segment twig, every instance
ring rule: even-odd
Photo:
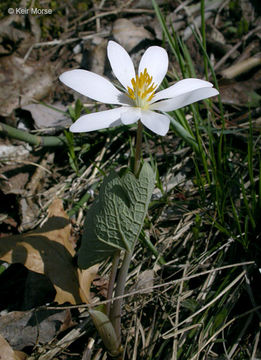
[[[198,277],[200,276],[204,276],[210,273],[223,270],[230,268],[248,265],[253,265],[256,263],[253,261],[247,261],[249,262],[237,263],[231,264],[220,267],[213,269],[207,270],[200,273],[195,274],[187,276],[186,277],[160,284],[156,285],[146,288],[147,291],[153,291],[153,290],[168,286],[172,286],[179,283],[183,281],[187,281]],[[115,296],[113,299],[109,300],[100,301],[92,305],[88,304],[74,305],[57,307],[51,306],[44,307],[47,309],[58,310],[56,309],[62,310],[66,309],[85,308],[89,308],[90,306],[94,306],[103,305],[116,300],[125,298],[142,293],[144,290],[139,289],[125,294],[121,296]],[[257,308],[260,309],[261,305]],[[244,272],[243,276],[246,273]]]
[[[107,32],[102,32],[98,33],[95,33],[88,35],[80,37],[67,39],[65,40],[57,39],[50,41],[36,43],[32,45],[31,46],[25,55],[23,61],[25,63],[32,51],[34,49],[46,46],[52,46],[63,45],[81,40],[81,41],[84,40],[90,39],[96,36],[104,37],[108,36],[109,33]]]
[[[76,340],[78,339],[86,333],[86,329],[85,331],[84,329],[89,322],[91,320],[88,318],[85,322],[81,324],[76,328],[73,329],[54,345],[56,346],[38,358],[40,360],[49,360],[53,359],[56,355],[65,349],[72,343]]]
[[[244,42],[250,37],[257,32],[261,30],[261,26],[258,26],[243,37],[241,41],[240,41],[233,47],[218,61],[214,67],[214,70],[217,71],[225,62],[241,45]]]
[[[143,13],[149,13],[154,14],[154,10],[144,9],[131,9],[119,8],[121,9],[117,9],[113,10],[98,14],[80,23],[81,26],[93,21],[97,19],[98,18],[104,17],[112,15],[116,15],[122,13],[138,13],[136,14]]]
[[[189,39],[189,38],[192,34],[194,29],[197,29],[201,27],[201,23],[202,19],[201,14],[194,19],[193,17],[192,22],[192,24],[187,27],[184,31],[183,36],[183,38],[185,41]],[[222,0],[217,0],[214,2],[210,2],[206,5],[205,14],[205,20],[208,20],[212,15],[213,17],[212,11],[216,10],[222,2]],[[191,17],[191,14],[190,16],[185,6],[185,10],[189,17]]]
[[[12,162],[15,163],[19,163],[27,165],[31,165],[37,167],[50,174],[52,174],[52,172],[44,166],[41,164],[43,163],[39,164],[31,161],[25,160],[21,160],[12,158]]]
[[[240,318],[242,318],[242,317],[252,313],[254,309],[250,309],[252,310],[248,311],[245,313],[233,318],[234,319],[232,319],[218,330],[215,334],[208,339],[208,340],[200,349],[190,360],[196,360],[198,355],[202,352],[205,347],[215,339],[220,332],[224,332],[222,331],[229,326],[234,322]]]
[[[179,289],[179,293],[177,299],[176,312],[175,323],[175,327],[178,328],[179,326],[179,315],[181,304],[181,296],[183,292],[184,285],[184,281],[183,280],[180,284]],[[178,334],[176,333],[173,340],[173,345],[172,360],[176,360],[178,357]],[[183,272],[183,278],[186,276],[189,265],[189,260],[194,250],[194,246],[192,246],[189,253],[188,258],[185,265]]]
[[[32,176],[31,175],[30,180],[26,186],[26,190],[28,191],[28,195],[31,196],[36,193],[37,189],[38,188],[42,178],[45,176],[45,172],[47,172],[50,174],[52,174],[52,172],[46,168],[47,164],[49,161],[50,156],[54,155],[52,154],[48,154],[50,155],[44,155],[46,156],[42,159],[40,164],[37,164],[29,161],[26,163],[30,163],[35,166],[36,166],[36,170]]]
[[[252,353],[251,360],[255,360],[256,358],[256,354],[258,347],[258,345],[260,337],[260,331],[256,334],[254,348]]]
[[[192,320],[193,318],[209,307],[213,304],[219,299],[228,291],[238,282],[243,278],[246,273],[246,270],[244,270],[223,290],[213,299],[206,304],[197,311],[188,317],[178,324],[178,327],[179,327],[185,323]],[[176,327],[170,331],[168,331],[164,334],[162,335],[166,338],[164,339],[175,336],[175,329],[178,328]],[[174,332],[171,331],[173,331],[174,329]]]
[[[247,59],[241,62],[235,64],[227,68],[221,72],[221,74],[224,78],[231,79],[232,79],[242,74],[247,72],[260,65],[261,63],[261,57],[254,56],[252,57]]]
[[[248,327],[252,321],[253,316],[253,312],[246,320],[246,321],[242,329],[237,337],[234,341],[234,343],[228,354],[228,359],[232,359],[233,356],[238,347],[240,342],[242,339],[244,334],[245,334]]]
[[[91,360],[91,357],[93,349],[94,342],[95,342],[93,338],[90,338],[85,350],[84,351],[83,356],[82,354],[82,359],[80,360]]]
[[[252,293],[252,289],[250,285],[250,279],[249,279],[247,271],[246,272],[246,284],[248,295],[249,295],[252,306],[255,307],[257,306],[256,303],[253,292]],[[261,322],[261,315],[259,311],[257,311],[257,315],[259,319],[259,322]],[[246,268],[245,269],[246,271]]]

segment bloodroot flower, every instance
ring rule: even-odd
[[[101,76],[89,71],[78,69],[66,72],[61,75],[60,79],[63,83],[81,94],[100,102],[108,104],[121,105],[117,108],[85,115],[81,116],[69,129],[73,132],[88,132],[122,124],[128,125],[136,122],[139,120],[150,130],[159,135],[165,135],[169,129],[170,119],[166,114],[158,112],[167,112],[175,110],[193,103],[197,101],[217,95],[218,91],[213,86],[210,82],[194,78],[190,78],[179,81],[173,85],[166,89],[156,92],[166,74],[168,67],[168,57],[167,53],[163,48],[156,46],[149,47],[142,56],[138,70],[138,74],[135,74],[134,66],[132,61],[126,50],[114,41],[109,41],[107,49],[108,56],[114,75],[124,87],[124,92],[120,91],[109,81]]]

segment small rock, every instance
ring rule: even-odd
[[[106,58],[107,44],[107,40],[101,38],[101,40],[94,48],[93,53],[92,51],[91,71],[101,75],[103,75],[104,71],[105,62]]]
[[[12,159],[22,159],[28,157],[29,154],[32,148],[28,145],[24,146],[25,145],[0,145],[0,157],[3,161],[3,159],[12,161]]]
[[[112,31],[114,39],[118,42],[129,52],[143,40],[146,39],[151,39],[152,41],[153,37],[152,34],[143,27],[138,27],[131,22],[130,20],[124,19],[119,19],[114,22],[113,29],[113,31]]]
[[[77,44],[73,49],[73,53],[75,54],[79,54],[82,50],[82,48],[81,44]]]

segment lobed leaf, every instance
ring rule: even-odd
[[[133,248],[142,228],[145,216],[148,208],[155,182],[155,174],[148,163],[144,163],[137,179],[130,171],[126,173],[120,178],[118,174],[113,172],[105,178],[98,197],[88,212],[85,222],[81,246],[79,250],[78,264],[80,268],[87,268],[105,259],[109,256],[113,255],[116,250],[124,250],[130,252]]]

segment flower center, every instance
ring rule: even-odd
[[[147,109],[149,105],[149,103],[152,99],[153,97],[155,92],[156,86],[152,81],[152,76],[149,76],[148,72],[146,67],[143,72],[142,72],[134,78],[131,79],[132,86],[133,88],[128,87],[128,94],[127,92],[128,97],[132,99],[137,107],[144,108],[142,109]]]

